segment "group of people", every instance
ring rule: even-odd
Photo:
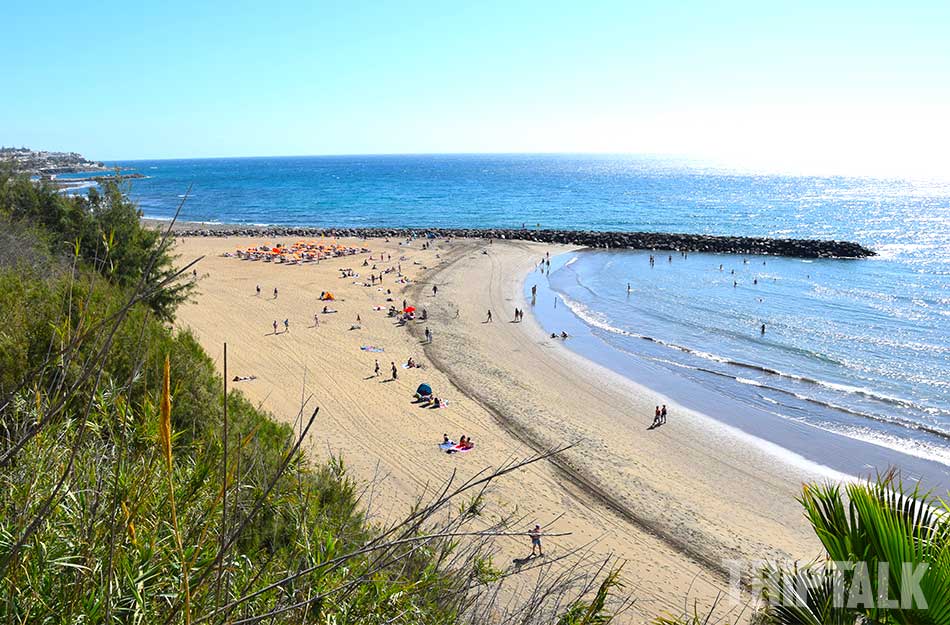
[[[658,404],[655,409],[655,415],[654,420],[652,424],[649,429],[653,429],[662,425],[665,425],[667,421],[667,407],[664,403],[661,408]]]
[[[229,257],[234,257],[244,260],[296,264],[318,262],[322,259],[366,253],[370,251],[369,249],[336,244],[318,243],[314,241],[299,241],[289,246],[279,243],[275,247],[267,243],[245,249],[238,248],[234,253],[226,252],[222,256]]]
[[[260,284],[256,285],[256,294],[259,298],[261,295],[262,290]],[[276,286],[273,291],[273,299],[277,299],[278,295],[278,289]]]
[[[446,401],[433,394],[423,395],[417,393],[414,395],[416,398],[415,403],[418,403],[420,406],[435,409],[441,408],[446,405]]]
[[[398,373],[397,368],[394,361],[391,361],[391,380],[395,380],[398,379]],[[374,373],[374,377],[379,377],[381,370],[380,365],[378,360],[379,359],[375,360]]]
[[[443,441],[441,445],[447,453],[452,453],[460,451],[466,451],[474,447],[474,443],[471,438],[464,435],[461,436],[458,443],[456,443],[449,438],[447,434],[443,433]]]

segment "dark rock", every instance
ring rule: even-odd
[[[258,227],[236,226],[192,227],[188,224],[181,224],[176,230],[176,236],[191,236],[214,237],[243,236],[312,238],[323,237],[386,238],[394,239],[410,237],[423,238],[427,236],[462,238],[522,240],[538,242],[577,245],[595,248],[619,248],[664,251],[725,253],[753,255],[770,255],[809,258],[860,258],[873,256],[875,252],[857,243],[845,241],[804,239],[775,239],[759,237],[741,237],[672,233],[621,232],[597,232],[591,231],[454,228],[350,228],[286,227],[274,226]]]

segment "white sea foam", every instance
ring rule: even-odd
[[[741,377],[735,377],[736,381],[742,384],[756,386],[761,387],[765,386],[763,384],[755,380],[750,379]]]

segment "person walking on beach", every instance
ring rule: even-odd
[[[438,289],[437,285],[433,285],[432,289],[433,297],[437,296]]]
[[[274,320],[273,323],[273,333],[276,335],[278,332],[278,324],[277,320]]]
[[[396,366],[394,362],[391,362],[391,379],[395,381],[398,377],[397,370]]]
[[[256,286],[256,295],[259,297],[261,294],[261,288],[259,284],[257,285]]]
[[[432,341],[432,335],[430,330],[427,326],[425,329],[425,338],[427,343],[431,343]]]
[[[656,428],[661,425],[661,412],[658,404],[655,408],[655,417],[650,429]]]
[[[374,373],[374,377],[379,377],[380,373],[380,366],[378,360],[378,359],[375,360]]]
[[[314,327],[317,327],[319,324],[319,317],[317,313],[315,313],[314,316]]]
[[[283,320],[284,329],[285,327],[285,332],[289,332],[289,319],[288,319],[285,318],[284,322]]]
[[[276,299],[277,299],[278,295],[278,291],[277,287],[275,287],[273,293],[273,298]]]
[[[661,420],[661,424],[665,425],[667,421],[667,408],[665,404],[663,404],[661,410],[660,414]]]
[[[532,556],[539,555],[537,556],[543,557],[544,556],[541,544],[541,538],[542,534],[540,525],[536,524],[533,529],[528,532],[531,539],[532,549]]]
[[[490,309],[487,312],[487,318],[486,323],[491,323],[492,321],[492,313]]]

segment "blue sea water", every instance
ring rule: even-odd
[[[938,464],[950,466],[950,182],[762,175],[722,170],[687,162],[634,157],[550,155],[422,155],[258,158],[114,162],[148,176],[131,182],[131,193],[148,217],[169,218],[190,188],[180,219],[197,221],[338,226],[489,226],[658,231],[854,240],[875,249],[879,256],[862,260],[811,260],[700,254],[658,254],[652,267],[647,252],[604,250],[585,251],[556,259],[543,283],[588,338],[583,350],[650,386],[681,392],[714,417],[722,411],[745,414],[742,427],[764,437],[792,423],[805,441],[809,431],[824,432]],[[545,313],[541,323],[566,325],[568,320]]]

